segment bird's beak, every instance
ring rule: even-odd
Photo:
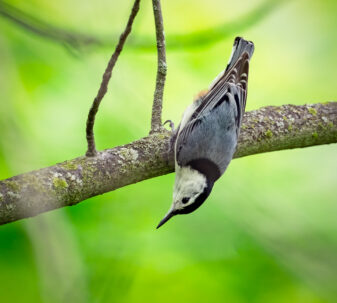
[[[156,228],[158,229],[160,227],[165,223],[176,214],[174,213],[173,209],[170,209],[170,210],[160,222]]]

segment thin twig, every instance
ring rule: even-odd
[[[77,33],[58,27],[52,25],[21,10],[13,5],[0,0],[0,15],[6,18],[10,21],[19,26],[25,30],[42,37],[69,47],[73,49],[80,50],[80,48],[84,46],[95,45],[100,45],[101,41],[93,36]]]
[[[166,60],[165,39],[163,24],[163,20],[162,16],[160,0],[152,0],[156,31],[157,49],[157,68],[156,85],[152,109],[151,128],[151,133],[159,131],[162,127],[162,123],[161,119],[162,109],[163,95],[166,76],[167,70]]]
[[[4,18],[26,31],[53,42],[58,43],[63,46],[67,46],[71,51],[76,53],[86,51],[95,47],[112,47],[114,41],[118,39],[118,35],[114,33],[102,36],[95,34],[91,35],[69,30],[56,25],[51,24],[40,18],[32,15],[20,9],[13,5],[0,0],[0,17]],[[204,46],[231,38],[238,32],[242,32],[260,22],[273,11],[282,4],[291,2],[287,0],[266,0],[250,11],[242,15],[233,21],[227,22],[211,28],[198,30],[188,33],[167,34],[167,40],[166,49],[180,49],[195,48]],[[154,47],[152,38],[146,35],[138,35],[128,39],[128,47],[142,50],[143,51],[153,51]]]
[[[98,152],[97,157],[81,157],[38,170],[29,172],[4,180],[0,181],[0,225],[42,213],[53,209],[76,204],[91,197],[147,179],[166,174],[174,171],[174,160],[173,151],[169,147],[171,139],[171,132],[165,131],[140,139],[129,144]],[[328,102],[302,106],[286,105],[275,107],[268,106],[257,110],[245,113],[243,120],[235,158],[272,151],[296,148],[300,148],[322,144],[337,143],[337,102]]]
[[[94,127],[95,117],[99,107],[100,103],[107,91],[108,84],[111,77],[112,69],[113,69],[122,50],[125,42],[132,29],[132,25],[135,18],[139,10],[139,4],[140,0],[135,0],[132,10],[127,23],[126,27],[124,31],[121,35],[118,43],[109,61],[105,71],[103,77],[97,96],[94,100],[89,112],[86,127],[86,135],[88,146],[86,156],[91,157],[95,156],[97,152],[96,150],[95,143],[93,128]]]

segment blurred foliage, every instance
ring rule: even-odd
[[[308,303],[337,302],[337,178],[336,145],[256,155],[233,161],[204,206],[193,214],[176,218],[156,232],[155,227],[171,203],[174,174],[149,180],[97,197],[73,207],[56,211],[0,227],[0,302],[225,302],[299,302]],[[85,153],[85,119],[91,103],[97,91],[105,65],[111,53],[110,49],[99,49],[75,58],[58,45],[24,31],[4,19],[0,19],[0,92],[0,179],[79,156]],[[248,102],[248,111],[265,105],[298,104],[330,101],[336,99],[337,1],[294,0],[281,3],[260,20],[232,30],[223,40],[201,48],[184,49],[178,47],[168,53],[168,79],[165,91],[164,118],[178,122],[182,112],[197,92],[206,87],[227,62],[234,36],[240,35],[255,42],[256,49],[251,66]],[[98,114],[96,128],[97,146],[101,149],[123,144],[146,135],[149,129],[156,65],[156,54],[126,47],[113,73],[108,93]],[[131,5],[130,1],[80,1],[12,0],[11,4],[53,23],[88,34],[117,32],[124,26]],[[162,1],[167,36],[199,31],[237,20],[261,5],[261,1],[208,0]],[[140,14],[137,18],[133,35],[154,35],[151,1],[142,1]]]

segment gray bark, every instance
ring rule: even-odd
[[[53,209],[76,204],[89,198],[140,181],[169,173],[174,171],[172,148],[170,149],[171,132],[163,131],[138,140],[126,145],[98,152],[96,157],[81,157],[38,170],[26,173],[4,180],[0,182],[0,224],[3,224],[39,214]],[[337,102],[329,102],[324,104],[316,104],[300,106],[286,105],[279,107],[266,107],[246,113],[244,117],[235,158],[265,152],[333,143],[337,143]]]
[[[152,0],[153,8],[155,23],[156,34],[157,46],[157,69],[156,84],[152,109],[151,126],[151,133],[160,131],[162,127],[162,122],[161,118],[162,114],[162,108],[164,89],[167,71],[166,56],[165,38],[163,22],[162,14],[161,9],[161,5],[159,0]]]

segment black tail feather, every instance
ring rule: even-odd
[[[230,70],[237,62],[244,53],[248,53],[248,60],[251,58],[254,51],[254,46],[253,42],[245,40],[244,39],[240,37],[236,37],[234,43],[233,47],[232,54],[229,61],[227,66],[226,71]]]
[[[253,54],[254,50],[254,46],[253,42],[245,40],[240,37],[236,37],[234,43],[231,57],[227,66],[225,70],[217,76],[210,86],[209,90],[212,90],[218,85],[225,82],[236,84],[246,90],[247,86],[248,73],[249,69],[249,61]]]

